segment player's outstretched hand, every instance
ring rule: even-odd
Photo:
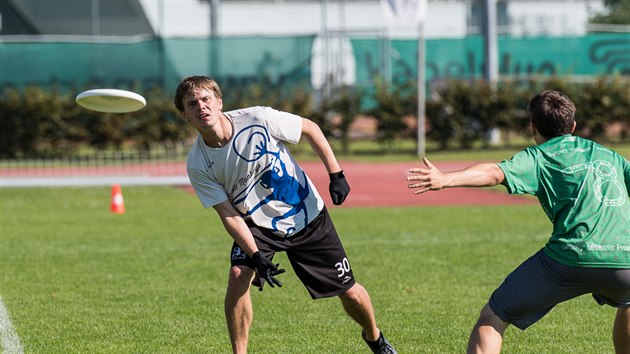
[[[329,189],[330,195],[334,205],[341,205],[345,200],[350,191],[350,187],[342,170],[339,172],[329,174],[330,180]]]
[[[253,254],[252,258],[255,263],[256,267],[256,278],[252,284],[258,287],[261,292],[266,281],[273,289],[274,284],[282,288],[282,283],[274,277],[285,272],[285,269],[278,269],[279,264],[274,264],[268,259],[258,251]]]
[[[446,175],[437,168],[424,156],[423,161],[427,168],[413,168],[408,171],[417,175],[407,176],[406,180],[414,183],[408,184],[408,188],[413,189],[417,189],[413,194],[420,194],[432,190],[438,190],[443,189],[446,185]]]

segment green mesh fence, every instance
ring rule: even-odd
[[[170,93],[183,77],[195,74],[213,76],[225,90],[257,83],[265,87],[290,89],[294,85],[310,83],[313,36],[292,36],[288,37],[224,37],[208,39],[182,39],[148,40],[131,43],[23,42],[0,42],[0,89],[8,87],[20,88],[29,85],[52,86],[75,91],[88,87],[111,87],[141,90],[159,86]],[[499,38],[499,67],[501,75],[526,76],[532,74],[555,75],[590,75],[613,74],[630,75],[630,34],[600,34],[580,37],[558,38]],[[393,40],[373,37],[351,39],[356,63],[356,84],[369,86],[377,76],[397,83],[417,79],[417,40]],[[426,41],[426,77],[428,82],[450,78],[482,78],[484,70],[483,39],[480,35],[458,39],[430,39]]]
[[[159,86],[170,92],[183,77],[196,74],[212,76],[218,80],[223,87],[233,85],[245,85],[253,83],[288,86],[310,80],[311,51],[313,36],[288,37],[245,37],[239,38],[146,40],[130,43],[22,42],[0,42],[0,89],[9,87],[20,88],[30,85],[47,86],[54,85],[61,89],[76,90],[87,87],[112,87],[142,90]]]
[[[168,60],[160,49],[160,43],[156,41],[142,41],[137,43],[126,44],[112,43],[70,43],[66,42],[0,43],[0,87],[14,87],[18,88],[30,85],[45,86],[55,85],[62,89],[77,89],[88,86],[98,86],[122,88],[130,88],[139,86],[148,87],[159,85],[163,80],[162,72],[173,72],[167,69]]]

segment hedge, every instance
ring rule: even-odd
[[[451,81],[432,84],[428,91],[426,105],[427,137],[443,149],[451,147],[467,148],[477,143],[487,143],[489,132],[497,130],[527,135],[529,121],[525,107],[532,96],[545,89],[557,89],[566,93],[576,104],[577,134],[600,141],[628,141],[630,125],[630,80],[626,77],[602,77],[576,83],[565,78],[531,78],[523,80],[505,80],[493,85],[483,81]],[[54,88],[30,87],[21,91],[6,89],[0,99],[0,158],[43,157],[75,154],[83,148],[101,148],[150,150],[153,145],[182,144],[195,135],[194,129],[182,120],[172,103],[172,94],[158,89],[143,93],[147,99],[147,107],[140,111],[124,114],[113,114],[93,112],[79,107],[74,101],[75,93],[61,93]],[[338,88],[327,98],[321,99],[315,104],[316,96],[306,88],[286,92],[266,89],[255,84],[241,92],[224,93],[224,109],[230,109],[252,105],[266,105],[314,119],[330,139],[339,139],[343,148],[348,151],[351,124],[359,115],[367,115],[376,118],[378,128],[375,137],[386,148],[398,139],[414,136],[414,130],[405,119],[417,115],[417,89],[414,82],[394,86],[379,81],[375,86],[367,88],[347,87]]]

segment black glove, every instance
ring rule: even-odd
[[[350,191],[350,187],[346,180],[344,173],[342,171],[335,173],[329,173],[330,180],[329,189],[330,195],[334,205],[341,205],[345,200]]]
[[[256,277],[252,283],[254,285],[258,287],[261,292],[266,280],[273,289],[275,283],[280,288],[283,284],[274,277],[274,276],[285,272],[285,269],[278,269],[279,264],[275,264],[275,265],[258,251],[253,254],[252,258],[255,263],[256,267]]]

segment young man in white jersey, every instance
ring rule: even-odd
[[[231,252],[231,266],[225,301],[226,320],[234,353],[246,353],[249,331],[253,318],[250,283],[256,284],[261,291],[266,281],[272,287],[282,285],[275,276],[285,271],[270,261],[276,252],[285,251],[294,271],[314,299],[338,296],[348,315],[362,327],[362,337],[374,353],[397,353],[377,327],[371,300],[365,288],[355,281],[350,264],[320,195],[307,175],[293,159],[283,143],[296,143],[304,136],[319,157],[330,176],[329,191],[334,204],[340,205],[349,193],[350,188],[329,144],[319,127],[311,120],[267,107],[253,107],[224,112],[220,88],[214,80],[204,76],[192,76],[183,80],[177,88],[174,103],[184,119],[196,128],[199,134],[190,151],[187,162],[187,173],[197,195],[205,208],[214,208],[234,242]]]
[[[545,91],[533,97],[528,106],[531,119],[531,129],[536,145],[519,152],[510,159],[497,163],[486,163],[474,165],[463,170],[443,173],[424,158],[425,168],[409,169],[414,175],[407,177],[408,187],[416,189],[415,194],[452,187],[482,187],[504,184],[510,194],[531,194],[536,196],[553,225],[553,231],[545,247],[514,270],[494,292],[483,309],[469,339],[468,353],[498,353],[501,349],[503,333],[510,323],[523,330],[543,317],[557,304],[584,294],[591,294],[600,305],[607,304],[617,308],[613,329],[613,342],[616,353],[630,354],[630,166],[628,160],[615,152],[592,141],[572,135],[576,125],[574,118],[575,106],[567,96],[557,91]]]

